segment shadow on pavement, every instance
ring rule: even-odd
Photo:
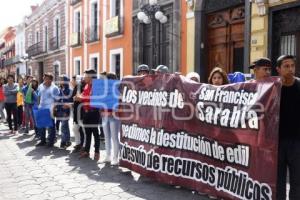
[[[116,166],[112,166],[101,162],[97,162],[91,159],[93,155],[92,153],[90,158],[79,159],[79,153],[73,153],[69,150],[61,149],[55,146],[51,148],[45,146],[41,147],[35,147],[35,144],[39,141],[34,139],[34,134],[23,135],[19,134],[13,138],[20,149],[24,149],[34,147],[25,155],[32,157],[33,160],[40,160],[46,158],[46,157],[54,160],[65,157],[65,161],[67,165],[71,166],[69,172],[76,173],[86,176],[88,179],[104,183],[104,185],[112,185],[110,191],[115,189],[118,191],[125,192],[129,195],[149,200],[155,199],[172,199],[176,200],[183,199],[197,199],[206,200],[207,198],[201,196],[196,193],[193,195],[191,190],[185,189],[177,189],[173,186],[160,183],[145,177],[143,177],[127,169]],[[1,134],[0,135],[0,139],[8,139],[11,137]],[[102,161],[105,153],[102,149],[101,154],[101,159]],[[104,148],[104,144],[102,141],[100,147]]]

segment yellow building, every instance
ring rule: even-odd
[[[288,54],[296,56],[298,61],[300,58],[300,20],[299,16],[300,10],[300,0],[253,0],[251,15],[251,31],[250,60],[252,61],[260,57],[267,57],[271,58],[274,64],[279,56],[283,54]],[[300,63],[298,63],[296,68],[298,77],[300,74]]]

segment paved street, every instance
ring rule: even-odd
[[[97,163],[91,159],[80,160],[77,154],[70,153],[72,148],[65,150],[57,148],[35,147],[36,142],[32,134],[26,135],[19,134],[17,135],[9,135],[5,133],[7,129],[4,125],[0,125],[0,200],[13,199],[45,200],[47,199],[64,200],[99,199],[103,200],[130,199],[151,199],[155,200],[162,199],[171,199],[178,200],[183,199],[187,200],[191,199],[206,200],[207,198],[202,197],[186,189],[177,189],[173,186],[158,183],[144,178],[140,178],[139,175],[123,168],[113,167],[101,163],[104,153],[104,144],[101,144],[101,160]]]

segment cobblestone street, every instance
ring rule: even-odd
[[[71,147],[67,150],[59,149],[57,146],[53,148],[41,147],[35,147],[36,141],[32,134],[26,135],[21,134],[13,135],[8,135],[6,126],[0,125],[0,200],[17,199],[39,200],[54,199],[70,200],[93,199],[110,200],[123,199],[151,199],[155,200],[162,199],[184,200],[195,199],[206,200],[207,198],[202,197],[186,189],[177,189],[173,186],[163,184],[140,177],[139,175],[123,168],[114,167],[100,163],[104,158],[104,144],[101,142],[101,157],[98,163],[90,159],[79,159],[77,154],[71,152]]]

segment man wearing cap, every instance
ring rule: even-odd
[[[150,71],[148,65],[144,64],[140,65],[139,65],[137,69],[138,76],[147,75],[148,75]]]
[[[258,81],[262,81],[262,80],[271,76],[272,64],[270,59],[266,58],[260,58],[256,60],[250,65],[249,69],[253,69],[254,70],[255,80]]]
[[[81,158],[85,158],[89,157],[91,142],[91,137],[93,133],[95,143],[95,147],[94,160],[98,161],[100,157],[100,137],[98,127],[100,121],[100,117],[99,110],[90,106],[90,101],[92,94],[92,82],[96,77],[96,71],[93,69],[89,69],[85,71],[84,79],[85,85],[83,91],[80,95],[76,95],[74,99],[75,101],[82,102],[83,104],[83,125],[86,135],[84,151],[82,152],[80,156]]]
[[[163,65],[158,65],[160,66],[156,66],[158,67],[154,70],[155,74],[165,74],[169,73],[169,70],[167,66]]]

